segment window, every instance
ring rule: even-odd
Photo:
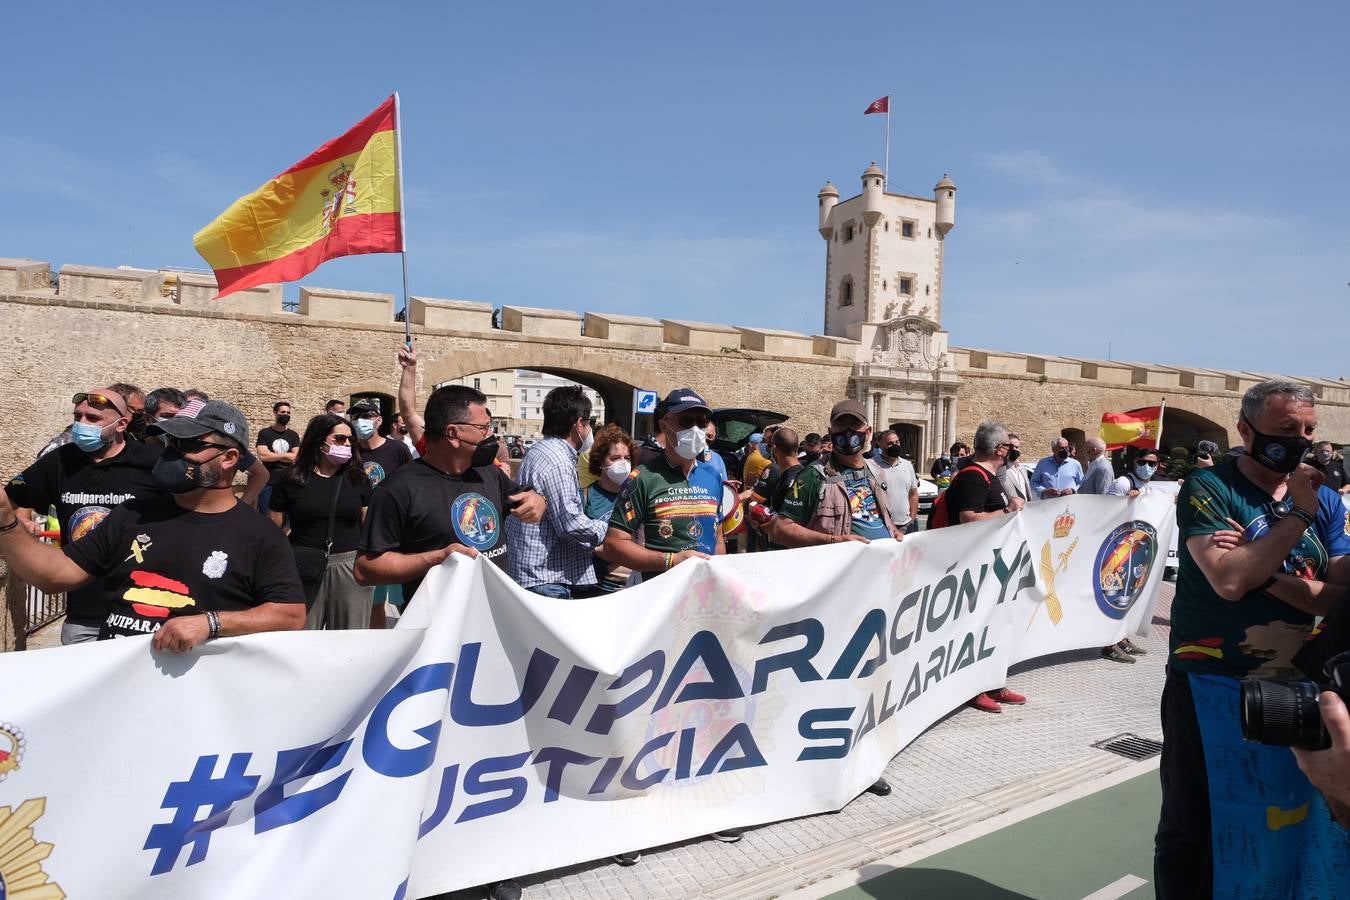
[[[888,232],[889,230],[889,222],[885,222],[884,225],[884,230]]]
[[[901,227],[901,236],[908,239],[913,239],[915,236],[915,222],[910,220],[902,220],[900,227]]]
[[[843,242],[850,242],[854,239],[855,231],[854,223],[851,221],[846,223],[843,230]]]
[[[908,277],[902,277],[898,279],[898,290],[901,295],[912,296],[913,294],[913,279]]]
[[[473,389],[481,391],[481,377],[473,377]]]
[[[846,276],[841,283],[840,289],[839,306],[850,306],[853,302],[853,282],[852,278]]]
[[[525,403],[528,399],[528,391],[525,389],[520,389],[520,400]]]
[[[490,379],[490,384],[493,389],[496,389],[498,386],[498,379],[494,377]]]

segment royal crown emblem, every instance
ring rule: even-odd
[[[1055,519],[1053,525],[1053,536],[1057,539],[1067,537],[1070,533],[1077,518],[1067,509]]]
[[[26,746],[26,741],[22,732],[15,726],[7,722],[0,722],[0,781],[4,780],[9,773],[19,768]]]
[[[328,182],[334,189],[323,188],[319,192],[324,201],[322,229],[324,235],[328,233],[342,214],[356,212],[357,188],[356,180],[352,178],[353,170],[344,162],[342,162],[328,174]]]

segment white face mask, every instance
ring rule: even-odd
[[[588,427],[586,435],[579,448],[578,453],[585,453],[589,451],[593,445],[594,441],[594,429]]]
[[[685,460],[695,460],[708,448],[705,429],[696,425],[677,432],[676,453]]]
[[[604,470],[606,475],[615,483],[623,483],[629,476],[631,472],[631,464],[629,460],[623,459],[610,464]]]

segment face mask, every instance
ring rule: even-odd
[[[1330,463],[1333,454],[1329,451],[1317,453],[1316,457],[1319,462],[1323,464]]]
[[[705,430],[697,425],[677,432],[676,453],[685,460],[694,460],[707,449],[707,440]]]
[[[587,453],[592,447],[594,443],[594,433],[593,429],[588,428],[586,437],[583,440],[579,448],[578,453]]]
[[[198,488],[214,488],[221,479],[217,475],[212,475],[204,472],[204,463],[193,463],[176,450],[166,450],[153,467],[151,474],[157,488],[162,491],[176,494],[188,492]],[[226,451],[222,450],[210,459],[215,459]],[[229,484],[223,486],[229,488]]]
[[[631,464],[629,460],[619,460],[605,467],[605,472],[613,482],[620,483],[624,482],[629,476],[631,472]]]
[[[820,456],[820,452],[808,451],[802,455],[801,460],[804,465],[812,464],[818,460]]]
[[[1289,474],[1296,470],[1312,443],[1309,439],[1301,435],[1284,437],[1268,435],[1256,430],[1248,420],[1248,425],[1253,435],[1253,444],[1250,455],[1259,463],[1270,470],[1283,474]]]
[[[144,413],[133,413],[130,420],[127,430],[128,435],[137,440],[141,440],[145,437],[145,432],[148,423]]]
[[[898,445],[893,445],[883,450],[883,454],[888,458],[893,459],[898,459],[902,453],[902,448]]]
[[[280,414],[276,416],[276,423],[283,427],[287,426],[291,420],[291,414]]]
[[[103,428],[97,424],[80,422],[72,424],[71,433],[73,442],[84,452],[93,453],[104,448],[108,442],[103,436]]]
[[[499,441],[496,435],[489,435],[475,447],[470,463],[470,467],[479,467],[493,464],[496,459]]]
[[[376,426],[372,420],[364,419],[354,419],[352,423],[353,430],[358,440],[364,441],[369,439],[376,433]]]
[[[1062,448],[1055,451],[1054,456],[1061,461],[1067,460],[1069,453],[1066,448]]]
[[[348,445],[325,445],[323,451],[329,462],[338,466],[342,466],[351,460],[352,456],[352,448]]]
[[[1138,479],[1142,481],[1147,481],[1151,479],[1156,472],[1157,466],[1143,463],[1135,465],[1135,474]]]
[[[843,432],[832,434],[834,451],[839,455],[844,456],[853,456],[861,451],[866,439],[864,432],[857,430],[848,430]]]
[[[1006,459],[1008,463],[1015,463],[1020,457],[1020,449],[1016,448],[1009,448]]]

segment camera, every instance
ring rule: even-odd
[[[1262,744],[1320,750],[1330,748],[1330,738],[1322,720],[1318,703],[1319,693],[1323,690],[1334,691],[1350,705],[1350,651],[1344,651],[1328,659],[1324,669],[1328,680],[1325,686],[1310,681],[1245,679],[1241,685],[1241,722],[1244,739]]]

